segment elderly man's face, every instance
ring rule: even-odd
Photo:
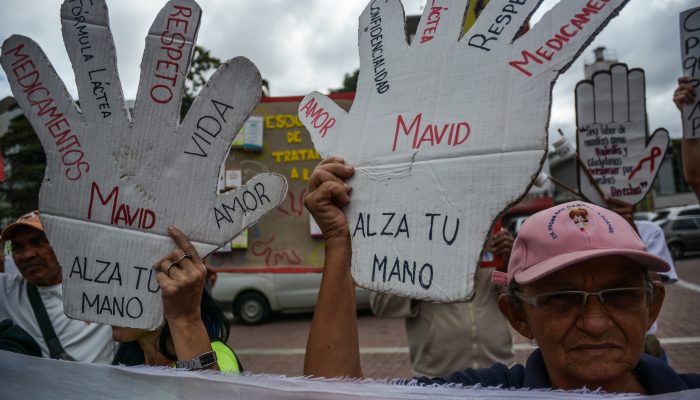
[[[575,306],[568,309],[551,309],[525,304],[513,326],[525,336],[535,339],[540,347],[553,387],[568,389],[586,387],[593,389],[601,387],[609,391],[620,391],[636,380],[631,372],[638,362],[642,352],[646,332],[657,316],[664,296],[663,287],[655,283],[652,302],[647,296],[635,306],[615,307],[609,304],[601,304],[597,296],[589,296],[585,307]],[[596,292],[605,289],[639,287],[645,287],[644,271],[632,261],[622,256],[608,256],[590,260],[565,268],[531,284],[523,285],[522,292],[532,296],[543,293],[570,290]]]
[[[24,277],[30,283],[36,286],[47,286],[59,284],[62,280],[62,271],[55,254],[52,249],[44,233],[38,230],[27,227],[22,227],[17,230],[11,240],[13,260]]]

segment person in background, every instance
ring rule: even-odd
[[[44,231],[38,210],[23,216],[5,228],[0,235],[2,240],[11,242],[13,260],[21,274],[0,273],[0,320],[9,319],[28,332],[39,345],[43,356],[93,363],[110,364],[117,348],[111,337],[110,326],[69,319],[63,311],[62,270]],[[56,340],[51,340],[51,346],[48,345],[30,300],[30,291],[34,292],[46,314],[55,334]]]
[[[481,267],[476,270],[475,295],[471,301],[454,303],[434,303],[414,300],[385,293],[370,292],[370,306],[376,316],[390,318],[404,318],[409,347],[409,353],[413,374],[417,376],[442,376],[456,370],[487,367],[497,363],[512,365],[514,360],[512,335],[507,321],[499,311],[497,301],[498,296],[491,283],[492,268]],[[513,237],[506,231],[502,230],[493,234],[488,247],[495,254],[502,256],[506,264],[513,244]]]
[[[606,198],[609,208],[621,216],[634,227],[649,252],[664,260],[669,266],[669,270],[664,272],[657,272],[653,277],[658,279],[665,285],[670,285],[678,282],[678,277],[672,257],[667,245],[666,238],[663,229],[654,223],[649,221],[638,221],[633,219],[633,214],[634,210],[632,205],[618,199]],[[655,320],[653,324],[647,332],[644,349],[645,353],[660,358],[668,364],[668,359],[665,352],[662,348],[659,340],[656,335],[657,328],[657,323]]]
[[[682,151],[683,173],[686,181],[690,185],[699,201],[700,201],[700,137],[692,139],[682,138]],[[678,80],[678,86],[674,92],[673,99],[676,106],[680,111],[685,104],[693,103],[696,99],[696,91],[690,78],[681,76]],[[697,79],[694,83],[697,84]]]
[[[209,292],[207,276],[208,271],[194,247],[183,233],[176,228],[169,227],[168,232],[178,246],[172,253],[158,262],[154,267],[161,290],[163,302],[164,324],[154,331],[133,328],[112,326],[112,337],[122,344],[112,364],[135,365],[172,366],[194,370],[203,369],[212,369],[227,372],[242,372],[242,367],[234,352],[226,344],[229,334],[229,325],[221,309],[215,303]]]
[[[646,332],[660,312],[665,293],[663,285],[649,277],[649,271],[669,271],[664,260],[649,253],[630,224],[610,210],[584,202],[572,202],[555,206],[531,216],[523,225],[514,244],[506,275],[497,277],[508,287],[508,292],[499,296],[499,308],[514,329],[525,337],[538,343],[539,348],[532,352],[526,364],[510,367],[498,363],[488,368],[462,370],[441,378],[420,378],[418,384],[456,384],[506,388],[601,389],[610,393],[632,393],[655,394],[674,392],[700,387],[700,374],[679,374],[661,361],[642,352]],[[351,237],[342,207],[350,202],[350,187],[343,182],[354,173],[353,166],[345,166],[342,159],[332,157],[321,162],[312,175],[304,202],[322,230],[326,244],[323,278],[307,343],[304,370],[305,375],[332,377],[362,377],[353,282],[350,272],[352,254]],[[573,209],[586,209],[588,223],[583,231],[569,215]]]

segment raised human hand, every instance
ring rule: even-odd
[[[195,321],[201,321],[201,301],[207,274],[207,269],[197,251],[185,235],[178,228],[170,227],[168,232],[175,243],[178,247],[159,261],[154,266],[163,301],[163,315],[170,322],[180,319],[187,323]]]
[[[344,182],[354,174],[354,167],[344,164],[344,160],[336,157],[330,157],[321,161],[314,170],[310,178],[307,193],[304,199],[304,203],[321,230],[326,242],[338,238],[347,239],[349,234],[347,219],[342,209],[349,201],[349,194],[351,187]]]
[[[319,92],[308,95],[299,106],[300,119],[309,130],[316,149],[324,156],[340,156],[355,167],[355,176],[348,182],[353,188],[352,199],[346,211],[353,243],[352,275],[360,286],[410,297],[438,301],[455,301],[471,297],[474,273],[494,219],[524,195],[539,170],[545,154],[552,84],[605,24],[623,7],[627,0],[613,0],[606,2],[560,2],[523,36],[513,39],[540,2],[491,1],[465,35],[461,36],[467,0],[428,2],[411,45],[407,43],[402,5],[399,0],[371,0],[359,19],[360,72],[354,105],[347,113]]]
[[[621,200],[634,205],[643,199],[651,188],[668,148],[669,142],[668,132],[663,128],[657,129],[647,141],[646,134],[646,108],[644,71],[640,69],[629,70],[625,64],[616,64],[608,71],[600,71],[594,74],[591,80],[583,81],[576,85],[577,127],[577,150],[581,159],[603,193],[607,197]],[[579,185],[581,193],[593,202],[608,208],[608,203],[591,181],[583,167],[579,167]]]
[[[147,35],[136,102],[131,113],[124,99],[118,74],[113,41],[104,0],[81,2],[65,0],[61,9],[64,42],[75,71],[80,103],[79,109],[39,46],[28,38],[15,35],[3,42],[1,62],[17,100],[35,129],[47,156],[47,168],[40,192],[39,205],[45,230],[63,268],[65,313],[71,317],[102,323],[148,329],[156,328],[162,321],[162,307],[158,284],[150,266],[175,247],[166,230],[168,225],[180,226],[202,256],[210,253],[277,206],[286,194],[286,180],[277,174],[259,174],[238,189],[219,195],[216,191],[219,168],[229,150],[232,139],[260,99],[261,76],[254,64],[242,57],[231,59],[219,68],[195,100],[186,117],[180,122],[179,114],[184,85],[201,17],[201,10],[193,0],[170,0],[160,12]]]

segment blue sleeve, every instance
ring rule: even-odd
[[[498,363],[488,368],[474,369],[469,369],[459,372],[455,372],[446,377],[430,378],[422,377],[416,379],[417,383],[424,386],[428,385],[461,384],[465,386],[470,386],[478,384],[484,387],[490,387],[499,386],[503,388],[519,388],[523,387],[524,377],[524,367],[519,364],[509,369],[508,367],[503,364]]]
[[[695,389],[700,388],[700,374],[689,373],[687,374],[678,374],[681,378],[687,385],[689,389]]]

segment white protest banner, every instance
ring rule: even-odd
[[[47,359],[0,351],[0,374],[3,378],[3,383],[0,387],[0,399],[13,400],[67,398],[73,400],[116,399],[155,399],[264,400],[316,399],[321,400],[353,400],[359,398],[370,400],[389,399],[452,399],[456,400],[489,399],[574,400],[620,398],[625,400],[642,399],[663,399],[684,400],[697,399],[700,394],[700,389],[650,396],[627,394],[616,395],[599,391],[578,390],[574,391],[554,390],[514,390],[479,387],[462,387],[458,385],[428,386],[417,386],[400,379],[391,380],[323,379],[247,373],[234,374],[155,367],[131,367],[102,365]],[[36,384],[39,376],[42,384]]]
[[[691,78],[690,83],[696,90],[696,94],[700,89],[700,7],[684,11],[680,15],[680,21],[681,57],[683,72],[684,76]],[[700,96],[696,96],[695,101],[689,104],[684,105],[682,109],[683,133],[683,138],[700,138]]]
[[[3,42],[1,61],[16,99],[35,129],[47,156],[47,167],[40,193],[39,204],[46,233],[63,269],[63,289],[65,312],[70,317],[101,323],[149,329],[158,327],[162,319],[161,298],[152,265],[176,247],[165,231],[168,225],[176,226],[186,232],[202,257],[229,241],[239,232],[276,207],[286,195],[286,181],[279,175],[259,174],[237,189],[218,196],[216,188],[219,168],[230,147],[232,138],[259,101],[261,77],[254,64],[242,57],[231,59],[221,66],[194,102],[187,116],[181,122],[179,117],[182,94],[201,16],[200,7],[193,0],[172,0],[165,5],[153,23],[147,36],[136,103],[132,114],[126,107],[118,75],[114,45],[104,0],[87,2],[65,1],[61,9],[64,42],[75,71],[80,103],[79,109],[39,46],[28,38],[16,35]]]
[[[360,72],[355,101],[347,113],[320,93],[312,93],[301,102],[298,115],[311,134],[316,149],[322,156],[340,156],[356,167],[355,176],[348,182],[353,188],[347,213],[352,239],[352,275],[358,285],[371,289],[419,299],[448,302],[469,298],[473,291],[473,280],[482,249],[495,218],[523,196],[537,176],[546,153],[548,122],[552,84],[610,19],[626,4],[627,0],[591,1],[560,1],[534,27],[516,39],[516,34],[541,2],[535,1],[490,1],[472,27],[462,36],[467,0],[435,0],[426,5],[414,39],[410,46],[405,33],[403,8],[399,0],[371,0],[359,19]]]
[[[608,206],[598,190],[609,197],[635,204],[642,200],[651,188],[668,148],[669,140],[668,132],[662,128],[657,129],[647,141],[646,128],[646,107],[644,70],[634,68],[629,70],[626,64],[614,64],[609,70],[596,72],[591,79],[579,82],[575,90],[577,118],[577,150],[583,166],[579,164],[578,180],[580,192],[593,202],[602,206]]]

